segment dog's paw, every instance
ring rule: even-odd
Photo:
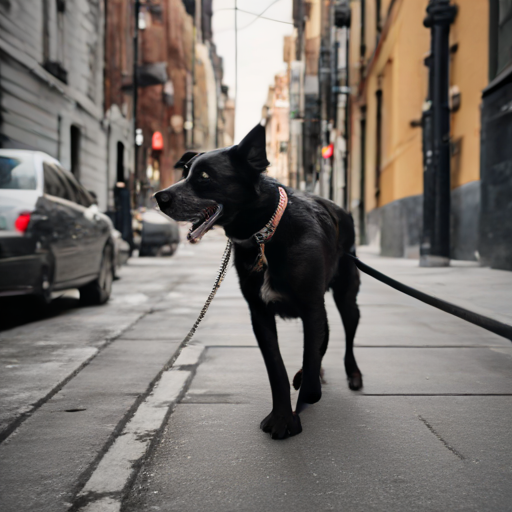
[[[321,400],[322,394],[322,390],[320,377],[311,382],[303,382],[299,393],[298,402],[308,404],[312,404],[316,403]]]
[[[301,422],[298,414],[294,413],[287,415],[279,415],[273,411],[260,423],[260,428],[265,432],[271,434],[272,439],[284,439],[288,437],[296,435],[302,432]]]
[[[352,374],[347,376],[349,388],[352,390],[356,391],[362,388],[363,386],[362,376],[360,372],[358,371],[352,373]]]
[[[295,390],[299,390],[302,384],[303,372],[301,368],[295,375],[292,382],[293,387]],[[324,377],[324,370],[322,367],[320,370],[320,380],[322,385],[327,383]]]
[[[302,382],[303,371],[301,368],[295,375],[292,382],[294,390],[299,390],[301,386]]]

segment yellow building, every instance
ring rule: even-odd
[[[349,181],[351,205],[361,242],[380,245],[382,255],[418,257],[422,224],[423,194],[423,161],[421,120],[428,92],[428,69],[424,64],[430,50],[430,30],[423,26],[428,0],[353,0],[351,4],[352,16],[350,43],[351,110],[351,149]],[[480,108],[482,92],[489,82],[489,0],[455,0],[450,3],[458,6],[458,14],[450,28],[451,170],[452,203],[451,252],[454,259],[478,259],[478,227],[480,196]]]
[[[268,170],[268,174],[284,185],[289,185],[288,149],[289,135],[289,86],[288,73],[285,72],[275,75],[275,81],[274,85],[269,86],[267,100],[262,110],[262,119],[265,120],[266,140],[266,149],[267,157],[270,163]]]

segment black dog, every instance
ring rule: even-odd
[[[330,201],[310,195],[300,195],[263,174],[269,164],[266,157],[264,128],[258,124],[239,145],[200,154],[187,152],[176,165],[183,167],[185,179],[155,195],[161,210],[175,220],[194,222],[188,240],[196,243],[214,224],[222,226],[234,244],[235,262],[242,292],[250,308],[253,328],[266,365],[271,386],[273,403],[272,412],[261,422],[261,428],[276,440],[300,433],[302,429],[298,414],[306,404],[313,404],[321,399],[321,362],[328,345],[329,331],[323,296],[330,287],[341,316],[346,334],[345,368],[350,388],[356,390],[362,388],[362,377],[353,354],[353,342],[360,315],[356,300],[359,287],[359,275],[354,263],[346,254],[352,250],[355,240],[353,221],[350,215]],[[294,378],[294,387],[300,389],[296,411],[292,410],[288,376],[279,350],[275,314],[285,318],[302,318],[304,341],[303,367]]]

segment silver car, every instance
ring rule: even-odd
[[[0,296],[32,294],[44,302],[49,302],[54,291],[78,287],[82,302],[90,304],[103,304],[109,299],[115,271],[116,245],[112,221],[100,211],[93,197],[57,160],[42,152],[19,150],[0,149]]]

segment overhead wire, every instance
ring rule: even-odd
[[[281,1],[282,0],[275,0],[269,5],[259,14],[237,8],[237,0],[235,0],[235,4],[234,7],[221,8],[214,11],[213,14],[221,11],[230,10],[234,10],[235,12],[234,26],[235,36],[235,74],[234,99],[235,125],[236,123],[236,110],[238,86],[238,32],[247,28],[259,19],[263,19],[275,22],[292,25],[294,23],[263,16],[264,13],[269,10],[272,6]],[[238,21],[237,17],[238,11],[255,16],[253,20],[239,29],[238,26]],[[227,29],[214,31],[216,33],[222,33],[233,29],[232,27]]]
[[[237,95],[238,85],[238,34],[237,17],[238,11],[237,4],[237,0],[235,0],[235,8],[234,6],[235,12],[235,83],[234,106],[234,126],[236,126],[236,114],[237,110],[236,109],[237,99],[238,93]]]
[[[250,22],[242,27],[238,29],[238,31],[246,29],[259,19],[263,19],[275,22],[286,24],[293,25],[293,22],[289,22],[263,16],[264,13],[281,0],[275,0],[260,13],[255,13],[241,9],[235,7],[223,8],[216,10],[213,14],[221,11],[228,10],[233,10],[243,12],[255,16],[255,18]],[[215,33],[220,33],[228,31],[233,30],[233,28],[228,28],[221,30],[216,30]]]

